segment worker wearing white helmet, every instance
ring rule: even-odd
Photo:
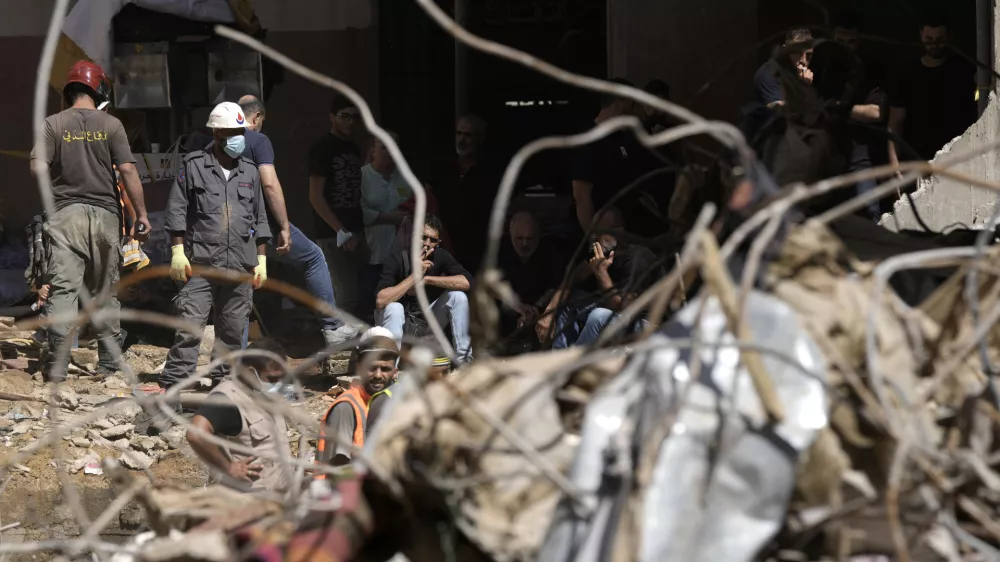
[[[212,357],[240,348],[243,327],[251,312],[253,288],[260,286],[267,278],[265,247],[271,235],[266,216],[259,173],[255,163],[242,156],[245,146],[245,117],[239,105],[227,101],[215,106],[206,124],[213,132],[213,143],[204,149],[187,154],[178,171],[169,196],[164,224],[171,238],[172,252],[170,275],[180,286],[176,304],[181,318],[204,328],[214,304],[216,344]],[[160,380],[162,386],[169,387],[194,374],[202,335],[178,330]],[[194,265],[252,274],[252,281],[238,284],[208,279],[191,273]],[[221,365],[209,374],[217,382],[224,377],[227,368]]]

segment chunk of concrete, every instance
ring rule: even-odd
[[[166,443],[170,449],[179,449],[186,438],[186,430],[180,426],[176,426],[160,434],[160,436]]]
[[[121,456],[120,460],[125,467],[134,470],[143,470],[149,468],[154,463],[156,459],[138,451],[127,451]]]
[[[87,454],[69,464],[67,467],[70,472],[75,474],[79,472],[89,464],[99,464],[101,459],[99,455],[96,452],[90,451]]]
[[[53,398],[57,406],[71,410],[77,408],[80,402],[77,393],[69,386],[64,384],[57,387],[53,394]]]
[[[130,437],[129,436],[134,432],[135,426],[131,424],[125,424],[116,426],[109,429],[102,430],[100,433],[101,437],[111,440]]]
[[[91,441],[84,437],[73,437],[69,440],[75,447],[86,448],[91,445]]]
[[[142,412],[142,408],[137,404],[130,400],[120,400],[113,405],[110,410],[110,417],[117,422],[118,425],[127,424],[134,424],[137,416]]]
[[[29,420],[25,420],[14,425],[10,430],[11,434],[16,435],[23,435],[27,433],[32,430],[33,426],[33,422]]]
[[[31,377],[27,372],[16,370],[5,370],[0,378],[0,392],[30,396],[34,389]]]
[[[112,428],[116,426],[117,424],[109,418],[103,418],[96,420],[89,425],[100,430],[107,430]]]

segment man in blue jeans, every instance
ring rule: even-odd
[[[422,263],[411,264],[409,248],[389,257],[384,266],[376,297],[376,322],[390,331],[397,342],[402,341],[408,318],[407,313],[411,312],[410,320],[426,322],[424,318],[417,318],[412,314],[418,310],[413,275],[414,267],[421,267],[428,298],[431,302],[431,310],[441,325],[451,329],[451,336],[460,363],[472,361],[472,353],[469,329],[470,316],[468,294],[471,288],[471,275],[447,250],[440,248],[442,225],[440,219],[428,213],[425,219],[422,241]]]
[[[555,332],[552,343],[554,350],[574,345],[587,346],[596,342],[600,333],[632,299],[644,291],[663,275],[662,268],[657,266],[657,257],[651,250],[645,247],[620,241],[615,232],[624,229],[625,223],[620,210],[612,207],[601,213],[595,225],[596,234],[591,238],[591,251],[589,259],[579,264],[574,271],[568,288],[557,291],[536,324],[536,333],[542,342],[548,339],[555,318]],[[630,329],[639,329],[645,321],[640,319]]]
[[[288,220],[282,189],[275,170],[273,147],[268,137],[260,132],[265,118],[265,108],[263,102],[251,95],[240,97],[239,104],[244,111],[246,122],[246,148],[243,155],[258,165],[269,223],[276,234],[275,248],[279,260],[294,266],[304,274],[307,290],[312,294],[332,307],[336,307],[335,297],[326,260],[320,248]],[[335,317],[325,317],[323,321],[323,337],[328,347],[356,338],[359,332],[357,328]],[[248,327],[244,330],[243,347],[247,347]]]

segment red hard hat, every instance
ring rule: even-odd
[[[66,96],[67,90],[70,85],[76,83],[81,84],[88,87],[92,92],[87,92],[92,94],[95,99],[95,103],[99,105],[103,102],[109,101],[111,90],[109,82],[102,68],[98,65],[89,61],[81,60],[75,63],[69,70],[64,87],[64,97]],[[71,104],[73,100],[67,99],[67,103]]]

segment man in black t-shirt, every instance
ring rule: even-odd
[[[471,288],[471,275],[450,253],[439,247],[442,225],[439,218],[427,214],[423,234],[423,262],[415,265],[422,267],[427,294],[436,317],[441,324],[450,326],[459,362],[469,362],[472,357],[469,330],[469,304],[467,294]],[[407,322],[408,314],[418,314],[412,263],[407,249],[389,258],[384,266],[376,298],[376,322],[391,331],[397,342],[401,342]]]
[[[352,313],[357,313],[358,295],[358,282],[362,267],[369,259],[361,207],[362,163],[360,150],[354,141],[357,126],[361,124],[361,113],[347,97],[338,94],[334,97],[330,111],[331,130],[311,147],[309,157],[309,198],[313,207],[317,242],[326,254],[336,299],[340,307]]]
[[[913,150],[908,152],[891,140],[888,144],[890,164],[897,164],[901,161],[920,159],[929,160],[950,141],[963,133],[977,119],[976,90],[976,70],[974,65],[951,53],[949,48],[950,34],[947,20],[942,14],[930,12],[922,19],[920,32],[923,51],[921,58],[907,63],[900,72],[892,92],[889,126],[890,132],[900,136]]]
[[[596,226],[601,232],[592,238],[590,258],[579,264],[571,276],[569,288],[558,288],[536,325],[536,333],[541,341],[547,341],[555,323],[552,347],[558,349],[574,345],[585,346],[595,343],[600,333],[630,301],[650,287],[663,273],[655,254],[646,247],[622,242],[614,232],[624,230],[625,223],[619,209],[612,207],[599,215]],[[637,330],[643,321],[638,321],[631,329]]]
[[[576,215],[581,229],[586,234],[592,227],[596,213],[624,189],[651,172],[665,166],[653,151],[640,143],[632,131],[619,131],[583,147],[575,152],[571,176]],[[673,184],[671,175],[664,173],[645,180],[614,203],[632,223],[643,226],[637,233],[646,236],[654,236],[666,231],[669,225],[663,221]],[[635,103],[630,100],[606,94],[601,99],[601,109],[594,122],[599,124],[613,118],[625,116],[639,116],[640,112]],[[632,86],[625,79],[615,79],[617,83]]]

